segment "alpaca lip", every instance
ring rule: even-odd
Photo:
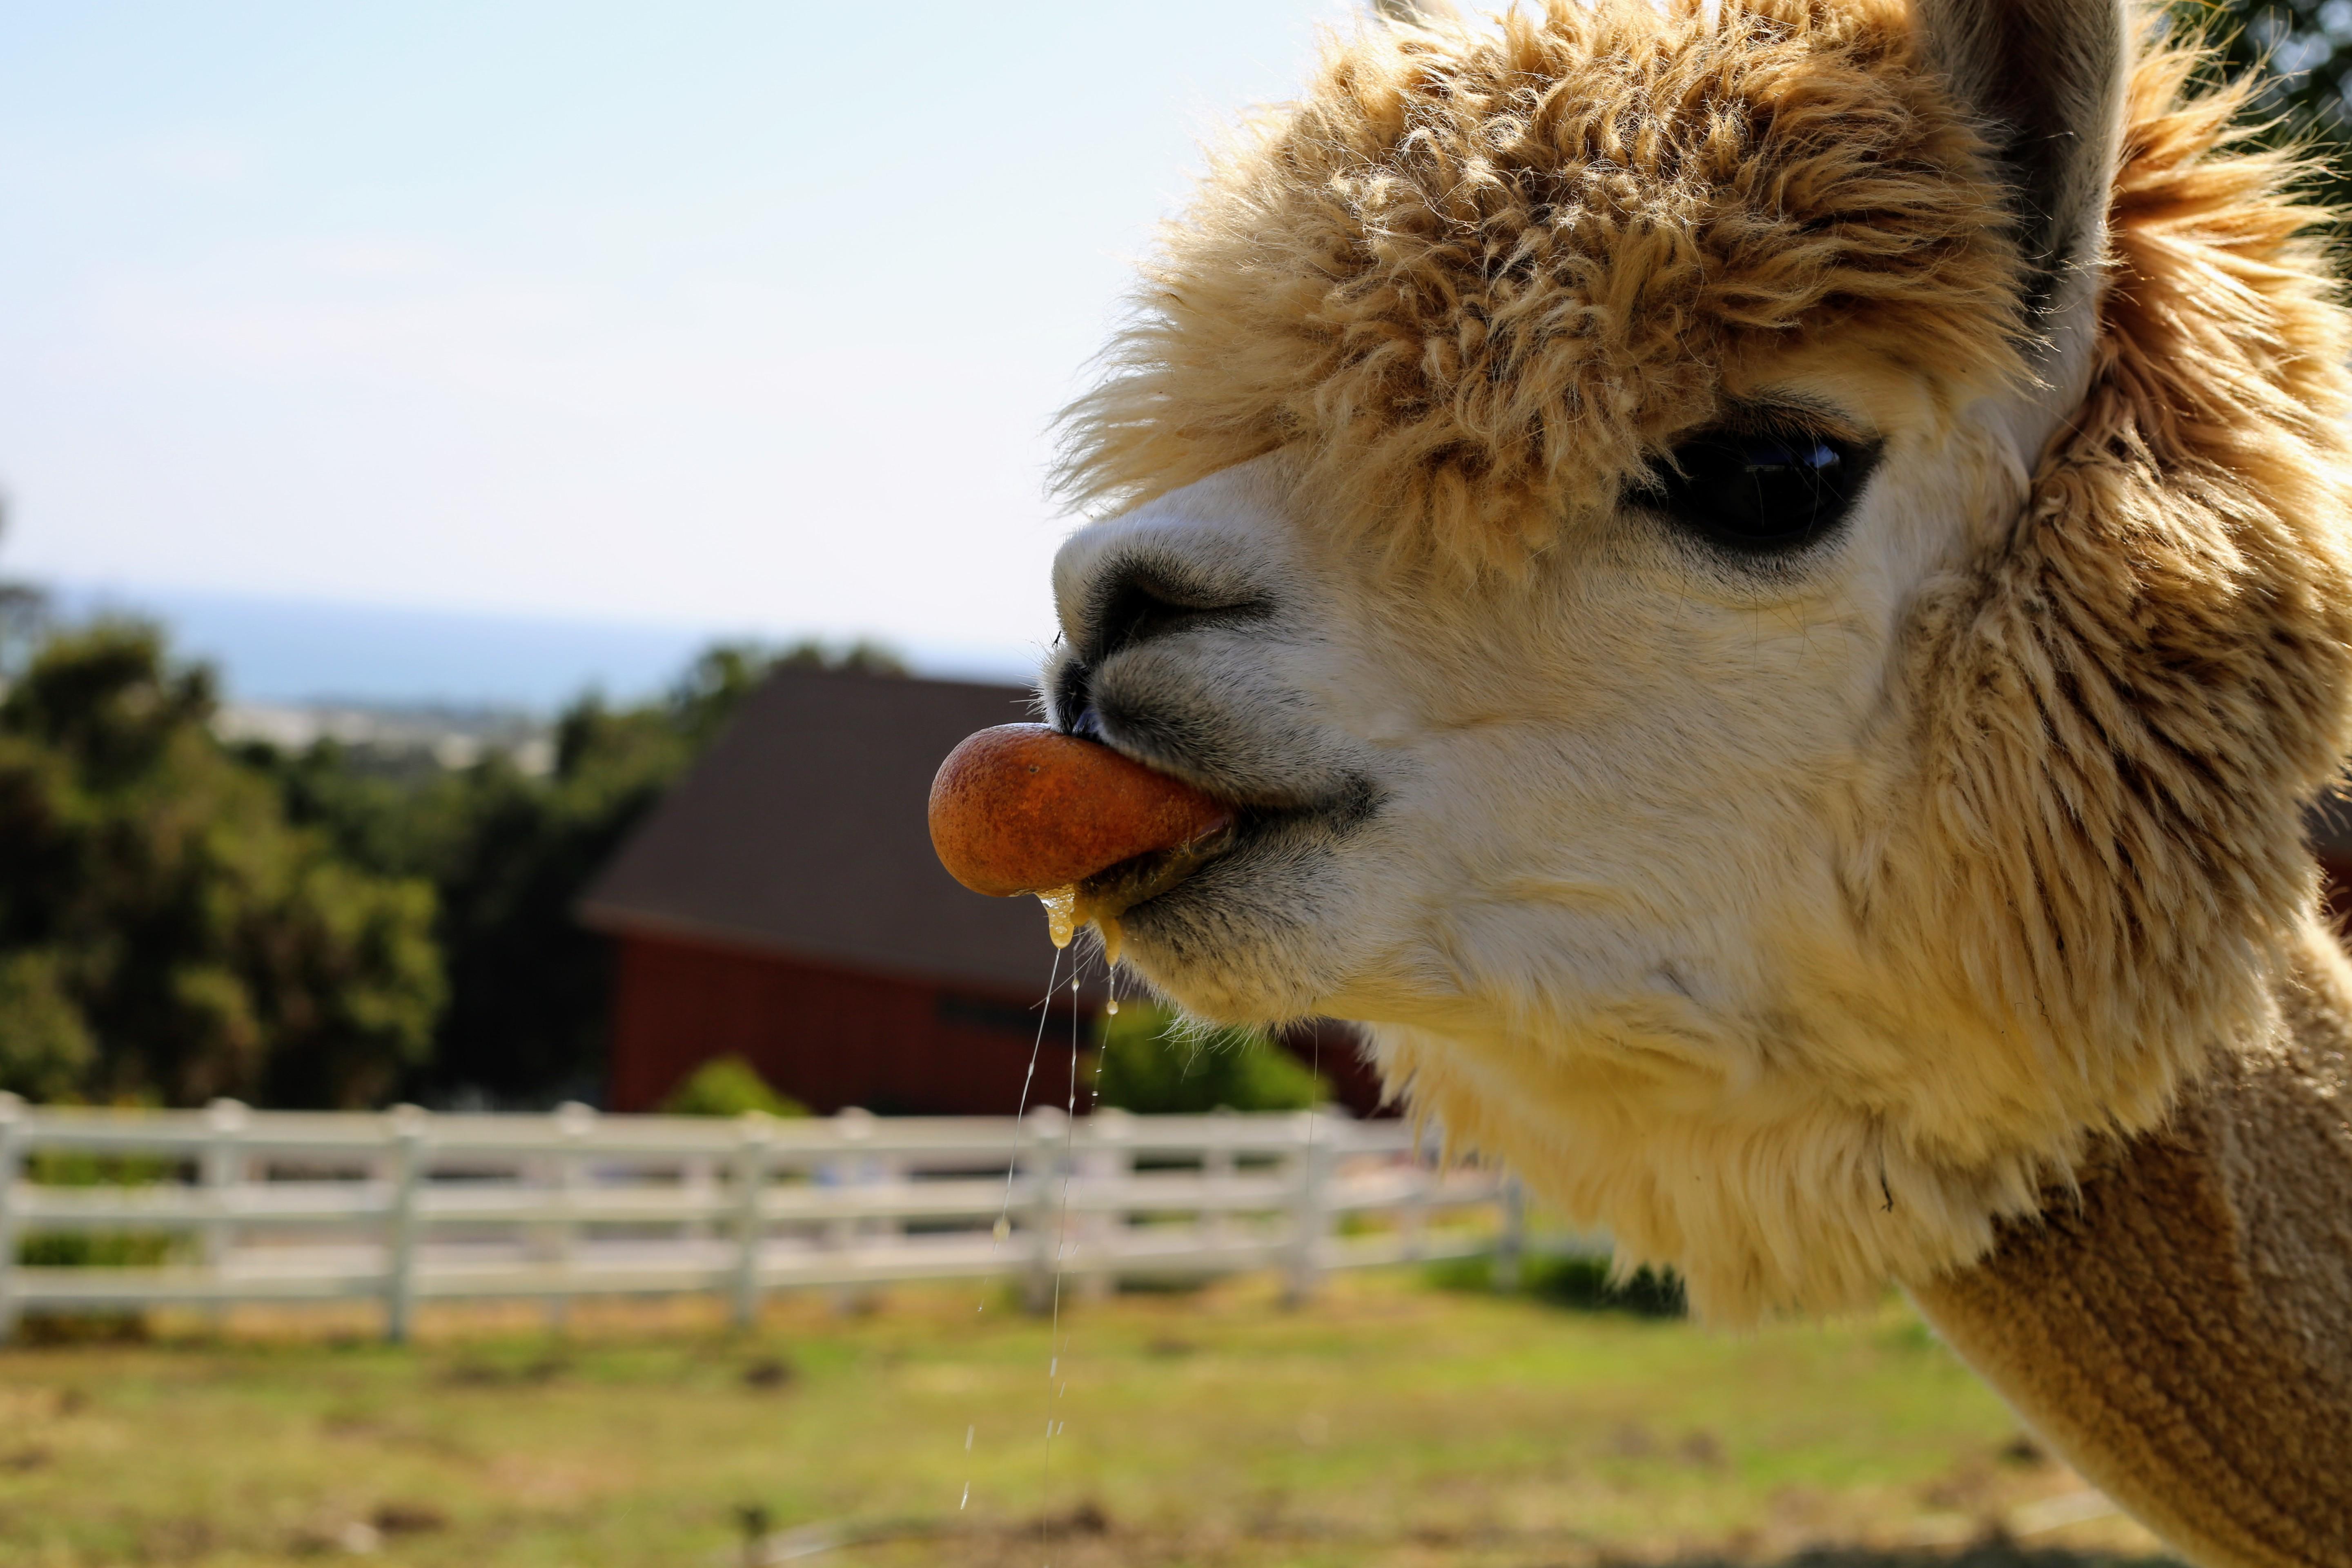
[[[1247,858],[1251,851],[1284,829],[1311,823],[1332,836],[1345,837],[1379,810],[1379,791],[1369,780],[1356,779],[1326,798],[1280,805],[1235,805],[1232,817],[1203,836],[1176,848],[1137,857],[1082,880],[1075,886],[1078,900],[1093,918],[1118,919],[1148,903],[1181,890],[1199,872],[1219,862]]]
[[[1231,820],[1184,845],[1136,857],[1081,880],[1077,885],[1080,902],[1098,918],[1115,920],[1134,907],[1173,889],[1202,867],[1234,847],[1240,835]]]

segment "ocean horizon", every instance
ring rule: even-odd
[[[789,643],[802,635],[785,631],[377,605],[331,599],[143,585],[53,582],[45,585],[57,616],[69,621],[108,614],[137,616],[163,626],[174,656],[207,662],[218,671],[224,699],[240,703],[517,710],[543,716],[593,692],[617,702],[645,699],[670,686],[701,649],[723,640]],[[922,676],[1022,683],[1033,679],[1038,655],[1035,648],[912,642],[876,635]]]

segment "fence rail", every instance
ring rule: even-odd
[[[547,1115],[270,1112],[223,1100],[202,1110],[139,1112],[34,1107],[0,1095],[0,1338],[29,1310],[369,1300],[382,1302],[386,1336],[405,1339],[420,1301],[471,1298],[568,1299],[607,1294],[722,1293],[746,1323],[771,1290],[1013,1277],[1035,1302],[1066,1279],[1096,1291],[1120,1279],[1281,1269],[1293,1294],[1309,1293],[1324,1270],[1517,1249],[1521,1205],[1490,1172],[1440,1169],[1397,1121],[1355,1122],[1341,1112],[1066,1117],[1047,1109],[1023,1119],[835,1117],[793,1121],[604,1115],[574,1104]],[[31,1237],[132,1236],[159,1261],[43,1263]],[[1458,1222],[1484,1208],[1498,1217],[1484,1226]]]

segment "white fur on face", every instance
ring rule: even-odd
[[[1907,998],[1878,994],[1841,875],[1875,836],[1902,831],[1883,814],[1906,731],[1895,669],[1906,604],[2015,507],[2024,482],[1994,411],[1940,416],[1925,390],[1884,373],[1835,384],[1798,374],[1779,388],[1830,403],[1885,442],[1885,455],[1842,531],[1800,560],[1762,568],[1719,555],[1637,506],[1580,521],[1525,575],[1469,589],[1415,581],[1332,542],[1274,457],[1214,477],[1074,536],[1055,565],[1066,649],[1046,680],[1064,723],[1090,706],[1107,741],[1131,754],[1264,811],[1242,848],[1125,918],[1130,963],[1190,1010],[1223,1021],[1272,1022],[1317,1013],[1368,1022],[1385,1069],[1454,1132],[1510,1160],[1579,1215],[1612,1226],[1630,1255],[1691,1267],[1694,1236],[1726,1224],[1761,1237],[1791,1224],[1767,1196],[1726,1197],[1727,1155],[1794,1118],[1864,1118],[1917,1071]],[[1123,644],[1119,595],[1138,581],[1195,613]],[[1673,1188],[1696,1172],[1737,1215],[1704,1221]],[[1793,1257],[1775,1280],[1718,1290],[1718,1299],[1804,1296]],[[1904,1172],[1847,1181],[1856,1205],[1876,1205]],[[1753,1245],[1717,1250],[1729,1268],[1754,1273]]]

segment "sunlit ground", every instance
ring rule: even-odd
[[[364,1336],[364,1320],[165,1320],[152,1343],[29,1347],[0,1352],[0,1563],[268,1564],[356,1555],[413,1564],[727,1564],[759,1559],[830,1564],[1571,1565],[1620,1562],[1770,1562],[1850,1547],[1844,1563],[2037,1563],[2053,1568],[2157,1555],[2152,1537],[2110,1514],[2069,1474],[2019,1443],[2015,1423],[1899,1305],[1850,1324],[1727,1337],[1669,1322],[1434,1289],[1419,1274],[1340,1279],[1307,1308],[1284,1310],[1267,1281],[1239,1280],[1205,1292],[1066,1303],[1054,1373],[1048,1327],[992,1288],[898,1289],[856,1310],[817,1299],[779,1303],[756,1339],[730,1338],[704,1303],[577,1310],[560,1338],[518,1310],[428,1315],[420,1346],[387,1349]],[[763,1558],[745,1557],[746,1530],[764,1536]]]

